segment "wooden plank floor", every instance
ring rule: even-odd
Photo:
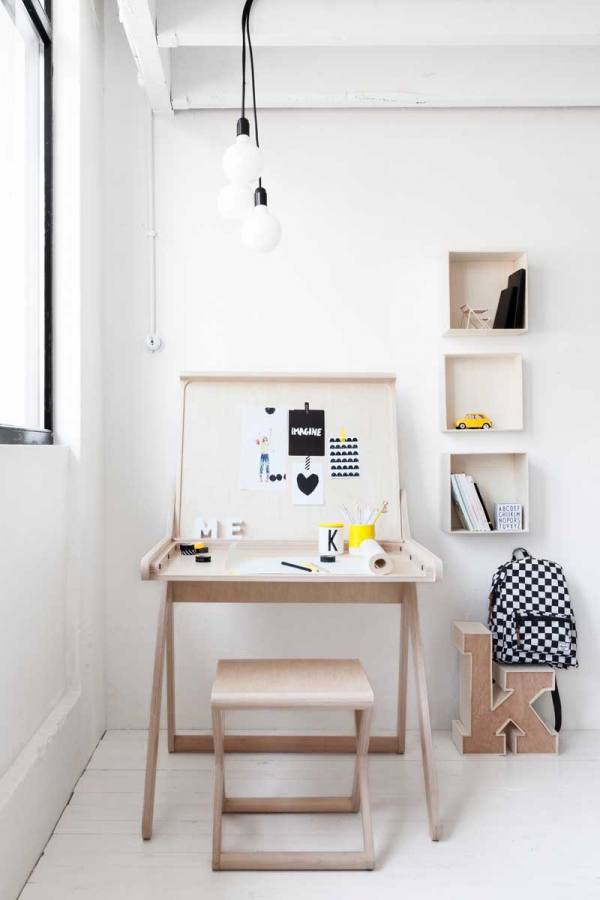
[[[562,735],[560,757],[459,757],[447,732],[435,733],[445,840],[435,845],[428,837],[418,734],[409,732],[406,757],[376,756],[369,759],[376,858],[375,872],[212,873],[210,860],[213,775],[213,757],[199,754],[168,755],[165,734],[161,734],[154,837],[149,843],[141,841],[140,824],[145,756],[145,732],[111,731],[104,736],[80,781],[23,893],[22,900],[241,900],[329,900],[339,894],[346,900],[399,900],[414,896],[421,900],[527,898],[595,900],[600,896],[600,859],[597,849],[597,806],[600,795],[600,732],[573,732]],[[228,791],[235,796],[342,795],[349,793],[353,761],[350,756],[234,756],[227,758]],[[226,816],[223,850],[331,850],[360,849],[360,817],[350,814]]]

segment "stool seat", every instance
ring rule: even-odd
[[[365,672],[358,660],[302,659],[249,660],[219,660],[211,699],[215,760],[215,777],[212,866],[214,870],[339,869],[372,869],[374,865],[374,851],[368,783],[367,760],[374,696]],[[224,715],[230,709],[281,709],[285,708],[327,708],[353,711],[356,736],[356,759],[351,795],[346,797],[230,797],[225,790],[224,749]],[[337,852],[222,852],[222,816],[228,813],[325,813],[356,812],[361,811],[364,850]]]
[[[314,659],[282,659],[260,660],[219,660],[211,698],[212,705],[222,709],[269,708],[313,708],[328,707],[336,709],[346,708],[355,710],[371,708],[374,703],[374,695],[364,670],[358,660]]]

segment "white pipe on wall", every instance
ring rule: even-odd
[[[149,305],[149,332],[145,340],[145,347],[150,352],[156,352],[162,348],[162,340],[156,331],[157,310],[156,299],[156,241],[155,218],[155,176],[154,153],[154,113],[149,103],[146,103],[146,119],[147,127],[146,131],[147,163],[146,167],[147,185],[146,191],[147,197],[147,237],[149,241],[148,250],[148,283]]]

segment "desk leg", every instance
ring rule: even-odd
[[[167,601],[166,651],[166,671],[167,705],[168,749],[169,753],[175,752],[175,686],[174,663],[174,604],[170,595]]]
[[[399,671],[397,726],[397,753],[402,755],[405,751],[407,696],[408,658],[409,644],[409,623],[408,619],[409,613],[408,605],[403,602],[400,606],[400,614],[401,618],[400,631]],[[407,595],[403,594],[403,599]]]
[[[163,675],[167,629],[168,611],[171,600],[171,590],[168,583],[163,583],[158,618],[158,619],[149,725],[142,821],[142,836],[144,840],[150,839],[152,835],[153,818],[157,763]]]
[[[427,689],[423,642],[421,633],[417,599],[416,585],[408,583],[404,603],[409,614],[409,621],[414,667],[420,728],[422,754],[426,796],[429,820],[430,836],[433,841],[441,840],[442,826],[440,817],[438,793],[429,707]]]

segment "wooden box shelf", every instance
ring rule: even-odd
[[[528,454],[523,452],[503,453],[452,453],[442,455],[441,488],[441,526],[444,531],[451,534],[474,534],[479,535],[508,534],[517,534],[529,531],[529,505]],[[523,512],[523,527],[520,531],[502,532],[469,532],[462,528],[452,500],[450,474],[464,473],[473,477],[478,486],[489,514],[493,520],[495,503],[521,503]]]
[[[523,328],[501,329],[494,329],[493,324],[501,291],[507,286],[508,277],[514,272],[522,268],[527,271],[527,255],[524,251],[472,252],[450,251],[445,258],[443,303],[445,320],[444,335],[455,337],[495,337],[524,334],[528,329],[528,274],[526,279],[524,324]],[[486,317],[489,317],[489,328],[462,328],[463,316],[461,309],[465,304],[476,309],[487,309]]]
[[[446,355],[444,359],[444,408],[443,430],[459,434],[474,433],[490,436],[493,431],[515,431],[523,429],[523,387],[521,354],[466,354]],[[455,422],[469,413],[483,413],[492,420],[492,429],[466,429],[462,431],[455,428]]]

